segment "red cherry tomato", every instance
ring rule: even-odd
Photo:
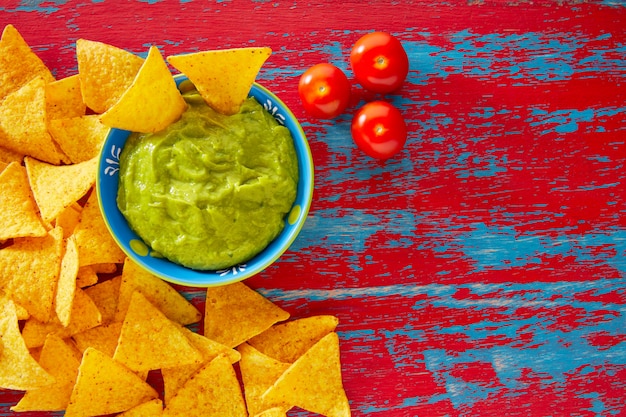
[[[389,93],[398,89],[403,83],[409,71],[409,61],[406,52],[398,39],[385,32],[372,32],[361,37],[354,45],[350,54],[350,61],[356,80],[365,88],[376,93]]]
[[[303,73],[299,81],[298,92],[304,108],[313,117],[324,119],[330,119],[335,117],[342,113],[348,105],[350,98],[350,91],[351,85],[348,79],[342,70],[332,64],[326,63],[321,63],[313,66]]]
[[[390,158],[399,152],[405,145],[407,138],[407,127],[404,119],[400,111],[395,107],[387,102],[379,101],[375,101],[366,104],[357,112],[353,119],[351,126],[351,131],[353,139],[357,146],[368,155],[375,158],[384,160]]]

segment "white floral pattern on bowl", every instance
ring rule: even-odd
[[[110,152],[111,158],[104,158],[107,165],[104,169],[104,175],[114,176],[119,170],[119,159],[122,148],[116,145],[111,145]]]
[[[272,116],[274,116],[278,123],[282,125],[285,125],[285,120],[286,120],[285,116],[280,113],[279,110],[278,106],[277,106],[268,98],[263,104],[263,106],[267,112],[268,111]]]

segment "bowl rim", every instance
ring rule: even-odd
[[[281,233],[260,252],[248,261],[219,271],[213,270],[202,271],[186,267],[163,258],[149,255],[141,256],[119,237],[108,210],[105,208],[103,192],[104,165],[108,156],[107,152],[113,135],[124,135],[123,144],[131,132],[122,129],[110,128],[103,143],[98,159],[96,185],[97,201],[106,227],[114,240],[126,256],[143,268],[162,279],[173,284],[195,287],[211,287],[225,285],[244,280],[258,274],[270,266],[287,251],[301,231],[308,215],[314,194],[314,164],[307,137],[300,123],[288,106],[275,94],[258,82],[254,82],[250,90],[249,97],[256,93],[266,96],[275,107],[270,112],[275,118],[278,111],[286,117],[284,121],[277,119],[278,122],[289,129],[296,151],[299,173],[296,198],[291,209],[285,216],[285,227]],[[158,264],[162,262],[170,268],[180,271],[182,276],[173,275],[154,266],[155,261]],[[115,217],[122,220],[132,235],[143,242],[129,226],[114,202]],[[177,74],[172,76],[178,86],[189,78],[182,74]],[[290,223],[290,217],[297,205],[300,211],[295,222]],[[258,260],[255,264],[249,265],[252,260]],[[265,103],[260,103],[268,110]],[[115,175],[116,182],[120,175]],[[148,257],[152,262],[147,262]]]

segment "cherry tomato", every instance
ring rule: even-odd
[[[403,83],[409,71],[409,62],[407,54],[399,40],[390,34],[383,32],[372,32],[363,36],[354,44],[350,54],[350,61],[356,80],[365,88],[376,93],[389,93],[398,89]]]
[[[324,119],[330,119],[335,117],[342,113],[348,105],[350,98],[350,91],[351,85],[348,79],[342,70],[335,66],[329,63],[321,63],[313,66],[303,73],[299,81],[298,92],[304,108],[313,117]]]
[[[390,103],[382,101],[374,101],[366,104],[357,112],[352,121],[351,128],[352,137],[357,146],[368,155],[375,158],[384,160],[390,158],[399,152],[405,145],[407,138],[407,127],[404,119],[400,111]]]

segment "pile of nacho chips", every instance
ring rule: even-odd
[[[342,383],[337,320],[334,316],[315,316],[289,320],[290,314],[241,282],[207,289],[204,314],[168,284],[126,259],[119,274],[82,289],[76,288],[68,324],[64,326],[57,317],[46,322],[30,316],[11,297],[0,296],[0,334],[2,342],[0,357],[0,388],[26,391],[20,401],[12,407],[13,411],[65,411],[66,416],[95,416],[115,414],[122,416],[205,416],[209,415],[246,416],[285,416],[291,408],[296,407],[326,416],[350,416],[350,409]],[[159,393],[150,382],[149,373],[159,371],[165,392]],[[187,327],[204,319],[203,335]],[[59,281],[57,301],[64,286]]]
[[[187,107],[168,68],[167,62],[186,75],[196,87],[209,106],[224,114],[235,114],[245,100],[261,67],[271,54],[271,49],[266,47],[252,47],[205,51],[183,55],[168,56],[166,61],[156,47],[150,47],[145,59],[128,51],[100,42],[82,39],[76,41],[77,74],[58,80],[30,48],[15,27],[8,25],[3,30],[0,45],[0,146],[21,155],[27,155],[55,165],[81,162],[96,156],[109,127],[139,132],[155,132],[163,129],[179,118]]]
[[[115,47],[93,41],[79,40],[76,44],[79,73],[57,81],[12,25],[7,25],[0,41],[0,244],[0,389],[25,391],[22,399],[11,408],[14,412],[65,410],[66,417],[110,415],[131,416],[284,416],[295,407],[327,416],[350,416],[350,410],[342,382],[336,317],[320,316],[289,320],[290,314],[242,283],[207,289],[203,313],[173,287],[128,260],[107,231],[94,191],[98,154],[109,127],[146,131],[161,129],[179,116],[185,105],[158,50],[151,47],[145,59]],[[244,100],[261,64],[269,55],[268,48],[244,48],[240,52],[218,51],[170,57],[171,64],[186,72],[193,83],[201,86],[208,104],[228,114]],[[223,74],[224,65],[209,65],[215,59],[231,68],[231,79]],[[163,393],[152,383],[156,375],[162,381]],[[232,76],[232,69],[241,66],[242,77]],[[212,87],[219,73],[222,87]]]

